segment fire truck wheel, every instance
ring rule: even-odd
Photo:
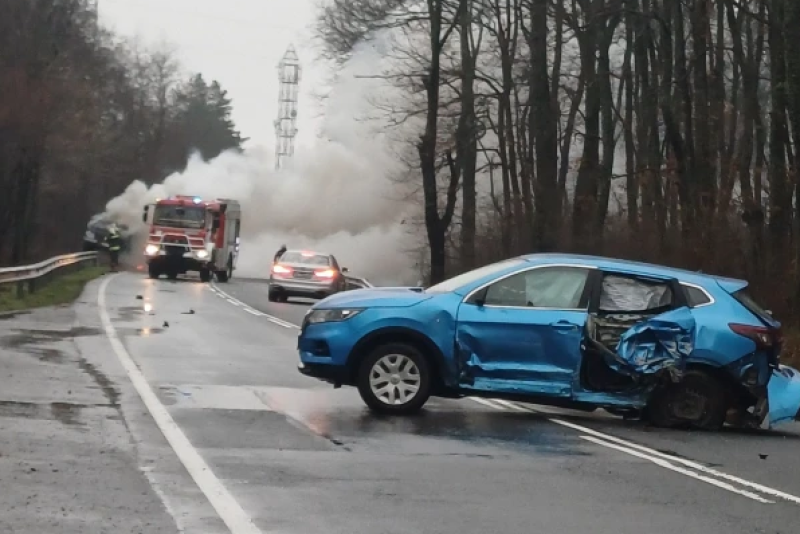
[[[200,271],[200,280],[205,283],[211,281],[211,271],[208,269],[203,269],[201,270]]]
[[[158,279],[161,273],[153,265],[149,265],[148,268],[148,277],[152,279]]]

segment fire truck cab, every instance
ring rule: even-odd
[[[232,277],[236,264],[239,250],[241,222],[241,209],[237,200],[227,199],[206,200],[198,197],[180,195],[158,200],[144,208],[143,221],[148,224],[149,232],[145,253],[149,277],[155,279],[163,275],[173,279],[190,271],[199,273],[201,281],[208,282],[214,275],[219,282],[226,282]]]

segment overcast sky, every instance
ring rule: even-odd
[[[234,105],[234,120],[244,136],[250,138],[252,143],[272,147],[274,138],[273,122],[277,113],[277,65],[290,43],[296,45],[303,69],[300,98],[298,146],[312,142],[321,104],[313,97],[326,77],[326,71],[314,61],[315,54],[310,48],[310,26],[313,22],[315,1],[308,0],[99,0],[99,12],[104,25],[125,36],[137,37],[144,43],[154,46],[166,41],[173,47],[183,67],[189,72],[201,72],[208,79],[216,79],[228,90]]]

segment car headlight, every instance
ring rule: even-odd
[[[145,250],[145,254],[151,256],[155,255],[159,252],[160,248],[158,245],[150,244],[146,246]]]
[[[311,310],[308,312],[305,320],[309,324],[314,324],[330,322],[340,322],[351,318],[361,312],[363,310],[357,309],[321,309],[317,310]]]
[[[204,259],[208,257],[208,252],[205,250],[200,250],[196,251],[196,256],[200,259]]]

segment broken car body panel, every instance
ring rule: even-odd
[[[634,375],[648,375],[668,371],[677,378],[684,370],[693,351],[696,323],[690,309],[685,306],[637,324],[625,332],[620,339],[616,352],[620,359],[608,363],[616,370]]]
[[[769,426],[773,427],[777,425],[797,420],[800,415],[800,375],[796,369],[781,365],[778,369],[774,370],[768,385],[769,415]]]

